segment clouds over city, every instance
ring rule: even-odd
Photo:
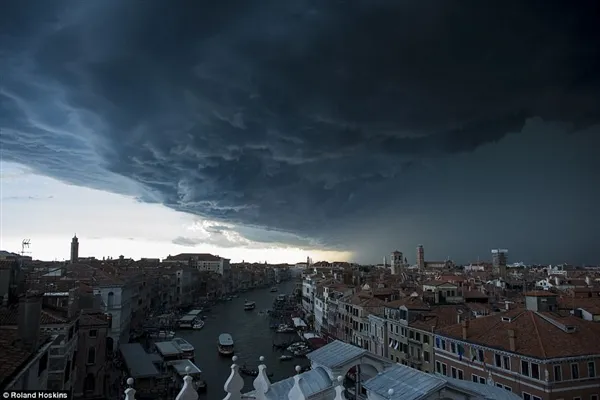
[[[339,1],[188,2],[186,7],[164,2],[128,2],[109,0],[99,2],[51,1],[34,8],[12,1],[0,17],[0,67],[4,74],[0,87],[0,119],[2,158],[66,182],[138,197],[140,201],[161,204],[217,222],[172,242],[190,246],[202,239],[226,248],[246,241],[362,251],[370,257],[398,246],[449,239],[450,243],[437,243],[444,250],[466,244],[451,238],[454,225],[484,205],[519,214],[536,205],[547,190],[522,181],[532,170],[543,172],[549,156],[568,160],[576,179],[555,175],[556,191],[569,186],[587,197],[592,164],[581,159],[594,140],[600,101],[598,34],[591,2],[505,2],[468,4],[463,2]],[[521,203],[509,199],[498,205],[499,188],[480,189],[502,167],[507,190],[520,190]],[[508,224],[477,244],[485,247],[514,231]],[[457,199],[468,190],[479,198],[475,207]],[[550,213],[576,203],[565,200],[543,210]],[[500,159],[508,165],[489,164],[501,148],[506,152]],[[472,164],[484,153],[487,160]],[[533,213],[536,222],[545,215]],[[515,160],[517,153],[528,158]]]

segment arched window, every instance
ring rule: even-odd
[[[87,364],[95,364],[96,360],[96,351],[95,347],[91,347],[88,349],[87,358]]]
[[[109,292],[108,294],[107,301],[107,307],[108,309],[112,309],[114,306],[114,294],[113,292]]]

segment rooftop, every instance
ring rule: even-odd
[[[515,332],[515,353],[540,359],[545,359],[594,355],[600,355],[600,343],[597,339],[600,335],[600,324],[571,316],[564,316],[557,313],[541,313],[521,309],[517,309],[504,313],[470,320],[468,324],[466,341],[511,352],[508,331],[511,330]],[[441,335],[462,340],[462,324],[455,324],[441,329],[437,332]]]

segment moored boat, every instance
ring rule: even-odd
[[[270,291],[272,292],[276,292],[278,291],[278,287],[275,286],[271,288]]]
[[[201,319],[199,320],[197,320],[192,327],[195,330],[199,330],[203,328],[205,324],[205,322]]]
[[[221,333],[223,334],[219,335],[218,342],[218,350],[221,355],[226,356],[233,356],[234,352],[234,343],[233,339],[231,335],[227,333]]]
[[[294,357],[290,355],[283,355],[279,357],[280,362],[281,361],[285,361],[292,360]]]
[[[182,358],[187,359],[193,360],[194,358],[194,353],[195,351],[193,346],[182,338],[175,338],[171,341],[175,346],[181,350],[182,354]]]

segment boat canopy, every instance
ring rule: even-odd
[[[186,360],[178,360],[167,362],[167,364],[173,367],[180,376],[188,375],[188,373],[185,369],[190,366],[190,370],[189,374],[197,374],[202,372],[199,367],[190,360],[184,359]]]
[[[159,353],[164,356],[172,356],[181,354],[182,351],[177,347],[176,347],[172,341],[165,341],[163,342],[156,342],[155,345]]]
[[[188,314],[188,315],[183,316],[179,321],[182,322],[193,322],[197,317],[198,316]]]
[[[197,316],[202,313],[202,310],[196,309],[197,310],[193,310],[187,313],[186,315],[191,316]]]
[[[219,344],[223,346],[231,346],[234,344],[233,339],[231,335],[227,333],[224,333],[219,336]]]

